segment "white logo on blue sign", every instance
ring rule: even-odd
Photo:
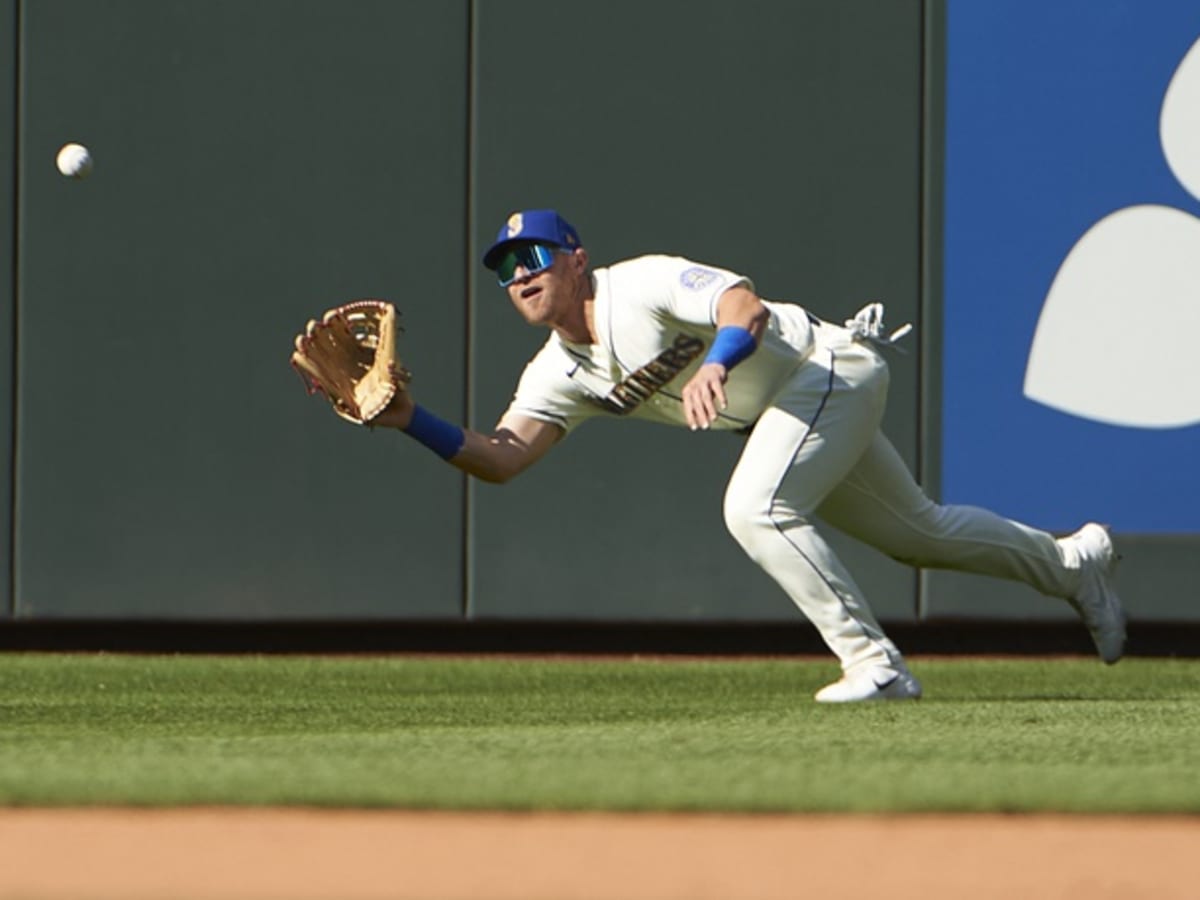
[[[1192,349],[1200,318],[1195,298],[1200,295],[1200,218],[1168,205],[1143,203],[1113,211],[1090,228],[1065,258],[1047,294],[1030,350],[1024,385],[1026,397],[1068,414],[1118,426],[1145,428],[1178,428],[1200,423],[1200,357]],[[1167,163],[1184,188],[1200,200],[1200,42],[1196,41],[1175,73],[1165,95],[1160,120],[1160,138]]]

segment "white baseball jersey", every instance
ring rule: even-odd
[[[726,290],[740,284],[754,289],[749,279],[728,271],[677,257],[654,255],[632,259],[595,271],[594,322],[598,343],[585,345],[565,341],[555,331],[524,370],[509,411],[560,426],[568,433],[586,419],[599,415],[629,416],[667,424],[687,426],[680,391],[702,363],[716,332],[717,301]],[[813,328],[807,312],[797,305],[763,301],[771,315],[757,350],[730,373],[726,388],[728,405],[712,428],[737,431],[754,424],[780,388],[813,350]]]

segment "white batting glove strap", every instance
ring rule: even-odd
[[[912,331],[912,323],[902,325],[889,335],[885,334],[884,321],[884,304],[880,302],[872,302],[861,308],[853,318],[845,321],[845,326],[852,334],[855,339],[867,341],[874,344],[896,348],[903,353],[903,348],[897,347],[896,343]]]

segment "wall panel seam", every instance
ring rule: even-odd
[[[475,408],[473,384],[474,374],[475,342],[474,300],[478,286],[475,263],[474,235],[477,218],[476,200],[477,140],[476,106],[478,101],[477,68],[478,39],[477,28],[477,0],[466,0],[466,43],[465,152],[463,236],[465,275],[463,346],[463,422],[466,427],[473,427]],[[473,613],[475,584],[474,523],[473,517],[476,486],[471,477],[462,473],[462,514],[461,555],[462,577],[461,618],[470,619]]]
[[[19,247],[21,195],[21,138],[23,63],[22,31],[23,0],[13,0],[10,11],[12,99],[11,132],[11,166],[9,176],[11,180],[10,239],[7,251],[10,255],[10,303],[8,344],[9,358],[9,394],[10,410],[7,476],[9,480],[7,519],[8,523],[7,548],[9,560],[5,608],[8,619],[15,619],[17,614],[17,469],[18,347],[17,339],[20,280],[20,258]]]

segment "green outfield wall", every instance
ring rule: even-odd
[[[720,498],[742,441],[627,422],[590,422],[528,474],[504,487],[473,483],[403,436],[348,426],[305,392],[286,362],[293,334],[324,307],[356,297],[389,297],[404,311],[400,347],[420,402],[448,418],[486,430],[505,407],[521,368],[545,337],[521,323],[477,259],[511,208],[557,206],[577,225],[597,265],[644,252],[675,252],[750,274],[763,297],[796,301],[835,321],[880,298],[894,323],[918,323],[909,354],[892,358],[892,396],[884,427],[908,463],[936,490],[937,216],[937,4],[908,0],[554,3],[549,0],[107,0],[0,0],[0,291],[9,301],[0,323],[0,489],[0,615],[13,619],[790,621],[799,614],[724,532]],[[918,574],[832,533],[883,620],[917,620],[930,597]],[[62,178],[53,157],[67,140],[88,144],[97,166],[86,180]],[[989,600],[984,587],[970,616],[1042,615],[1035,595]]]
[[[293,333],[332,301],[385,294],[402,302],[406,325],[430,351],[413,357],[428,403],[456,417],[465,409],[467,142],[470,67],[467,6],[446,2],[223,0],[197,2],[41,0],[20,4],[17,218],[14,611],[18,617],[286,618],[461,615],[464,591],[463,482],[452,469],[414,466],[400,437],[347,427],[308,397],[287,363]],[[97,166],[87,181],[64,180],[53,165],[56,149],[69,139],[92,146]]]

